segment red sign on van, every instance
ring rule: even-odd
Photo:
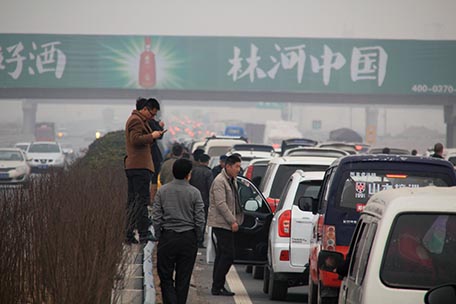
[[[365,207],[365,204],[356,204],[356,210],[359,214],[360,213],[364,210]]]

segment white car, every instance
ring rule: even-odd
[[[276,156],[273,146],[254,144],[236,144],[231,150],[231,151],[227,153],[227,157],[233,154],[240,154],[242,162],[241,163],[241,167],[244,171],[251,161],[255,159],[271,159]]]
[[[30,146],[30,142],[19,142],[15,144],[15,148],[18,148],[25,152],[26,152],[29,146]]]
[[[18,148],[0,148],[0,184],[22,184],[27,183],[31,171],[24,152]]]
[[[222,136],[220,137],[209,137],[206,142],[203,148],[205,150],[205,154],[207,154],[212,157],[218,157],[229,152],[234,145],[239,144],[245,144],[247,143],[245,139],[241,137],[228,137]]]
[[[36,173],[45,171],[51,168],[64,168],[66,164],[65,161],[65,156],[61,147],[57,142],[32,142],[27,151],[27,156],[32,158],[29,163],[32,169],[32,173]]]
[[[316,217],[312,214],[311,207],[311,203],[313,199],[317,199],[322,183],[324,172],[305,172],[301,170],[297,170],[289,179],[285,187],[270,226],[268,246],[268,264],[265,268],[263,292],[268,293],[271,300],[281,300],[285,299],[289,287],[308,285],[309,272],[308,263],[313,221]]]
[[[279,198],[287,182],[292,174],[299,169],[305,172],[317,172],[324,171],[338,158],[332,157],[306,156],[289,156],[285,157],[280,157],[274,158],[269,161],[268,167],[264,177],[261,182],[260,189],[267,200],[273,212],[274,212],[279,202]]]
[[[340,290],[338,303],[364,304],[389,303],[401,303],[405,304],[422,303],[426,293],[431,288],[455,282],[456,264],[454,257],[456,246],[456,187],[425,187],[423,188],[406,188],[382,191],[374,195],[367,204],[358,222],[349,247],[346,264],[342,253],[334,251],[320,251],[318,264],[321,271],[337,272],[344,278]],[[436,296],[435,303],[456,303],[453,301],[446,301]]]

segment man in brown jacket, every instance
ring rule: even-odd
[[[237,187],[237,176],[241,168],[241,159],[236,155],[231,155],[226,160],[224,169],[217,176],[214,180],[211,187],[209,197],[210,202],[208,216],[208,226],[211,226],[216,238],[216,255],[213,270],[213,281],[211,291],[212,295],[232,296],[235,294],[229,291],[225,288],[226,276],[234,260],[234,233],[238,231],[243,221],[244,217],[241,207]]]
[[[126,150],[127,154],[124,161],[126,175],[128,182],[127,221],[126,234],[126,244],[138,243],[134,236],[133,230],[137,228],[139,235],[139,242],[144,244],[148,241],[155,241],[155,238],[149,230],[150,222],[147,206],[150,200],[150,185],[151,175],[154,171],[154,167],[151,155],[151,145],[157,138],[161,137],[164,131],[152,131],[147,122],[155,116],[159,110],[160,106],[157,100],[153,99],[138,98],[135,109],[127,120],[125,129],[126,141]]]

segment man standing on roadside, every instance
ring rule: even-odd
[[[147,206],[150,202],[150,185],[151,175],[154,171],[154,167],[151,155],[151,145],[155,140],[163,135],[163,131],[152,131],[147,122],[155,116],[160,108],[158,101],[154,99],[137,98],[136,108],[127,120],[125,129],[126,147],[126,155],[124,161],[125,172],[128,180],[128,190],[127,213],[126,244],[138,243],[134,236],[134,228],[138,230],[140,243],[145,243],[149,241],[155,241],[155,238],[149,230],[150,222]]]
[[[174,176],[173,180],[160,188],[157,192],[153,207],[153,218],[154,228],[156,235],[159,239],[157,251],[157,268],[161,283],[160,282],[164,304],[182,304],[186,303],[188,294],[191,276],[197,253],[197,240],[201,238],[204,221],[204,205],[199,190],[189,184],[189,180],[191,176],[192,164],[191,160],[181,158],[174,162],[172,170]]]
[[[442,143],[436,143],[434,146],[434,154],[431,155],[431,157],[439,158],[442,159],[444,158],[443,155],[444,148]]]
[[[190,184],[197,188],[200,192],[204,203],[205,217],[205,223],[206,225],[209,202],[209,193],[213,180],[213,178],[211,170],[208,166],[210,158],[210,156],[206,154],[201,154],[203,155],[199,155],[199,164],[193,168],[192,172],[192,176],[190,180]],[[198,248],[204,248],[204,240],[205,224],[204,226],[202,237],[198,241]]]
[[[225,162],[227,158],[227,156],[225,155],[221,155],[219,158],[219,165],[215,166],[212,170],[213,176],[214,178],[222,171],[225,166]]]
[[[208,220],[208,225],[211,226],[216,238],[216,255],[213,270],[213,279],[211,291],[212,295],[233,296],[233,292],[229,291],[225,288],[226,276],[234,260],[234,235],[238,230],[243,221],[244,217],[240,204],[236,178],[241,168],[241,159],[235,155],[231,155],[226,159],[224,168],[213,181],[210,191],[210,200]]]
[[[172,170],[174,162],[182,157],[184,150],[181,144],[176,143],[172,146],[171,153],[171,157],[165,160],[162,166],[160,174],[160,185],[164,185],[172,181],[174,177],[173,178]]]

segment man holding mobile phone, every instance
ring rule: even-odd
[[[140,244],[156,240],[149,228],[151,224],[147,207],[150,202],[150,187],[151,175],[155,172],[154,163],[151,156],[151,146],[156,140],[162,136],[162,131],[153,131],[150,127],[148,121],[154,118],[157,113],[160,109],[160,105],[156,99],[152,99],[138,98],[136,102],[136,108],[131,114],[126,123],[125,129],[126,149],[126,155],[124,161],[125,172],[127,177],[128,183],[127,218],[126,236],[125,243],[130,244],[139,243],[134,236],[134,229],[138,230]]]

